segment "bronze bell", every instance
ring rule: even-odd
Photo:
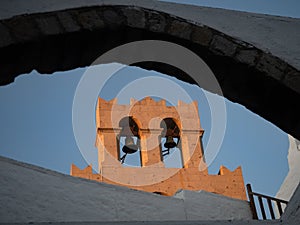
[[[125,145],[123,146],[122,151],[126,154],[130,154],[134,153],[138,150],[138,146],[134,143],[134,139],[132,137],[128,136],[127,136],[125,140]]]
[[[165,141],[164,147],[169,149],[172,148],[176,147],[176,145],[177,145],[173,139],[173,137],[171,136],[167,136],[166,139],[166,143]]]

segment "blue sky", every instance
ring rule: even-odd
[[[0,138],[0,155],[23,161],[68,174],[72,162],[82,168],[86,166],[86,162],[82,157],[75,140],[72,127],[72,105],[74,95],[78,82],[86,69],[78,69],[67,72],[58,72],[51,76],[44,75],[42,76],[35,72],[18,77],[14,83],[0,88]],[[241,164],[246,184],[250,182],[256,191],[271,195],[275,195],[288,170],[286,157],[288,146],[287,135],[278,128],[237,104],[226,101],[227,117],[227,125],[223,144],[217,156],[209,168],[210,173],[216,174],[221,164],[232,170]],[[204,149],[210,133],[210,113],[204,93],[199,87],[182,82],[155,72],[129,67],[124,70],[104,88],[101,97],[108,99],[113,98],[128,81],[126,76],[134,74],[139,77],[156,76],[171,79],[179,84],[189,93],[193,100],[198,100],[201,124],[205,131],[204,140]],[[300,11],[298,1],[284,1],[272,0],[272,4],[268,1],[187,1],[180,2],[216,7],[295,17],[299,17]],[[96,149],[93,147],[95,134],[93,129],[89,135],[90,151],[97,155]]]
[[[0,132],[1,136],[0,149],[0,155],[41,166],[68,174],[70,170],[71,162],[82,168],[87,165],[82,156],[76,144],[72,128],[72,103],[77,84],[86,69],[77,69],[69,72],[58,72],[51,76],[41,75],[34,71],[30,74],[18,77],[14,83],[0,88],[1,115],[0,120],[1,125]],[[242,106],[226,101],[227,119],[227,125],[223,144],[217,156],[209,168],[210,173],[216,174],[222,164],[232,170],[241,165],[246,183],[251,182],[254,187],[262,192],[274,195],[282,182],[287,172],[287,162],[286,157],[288,146],[287,135],[273,125],[247,110]],[[132,67],[128,67],[115,75],[106,85],[101,92],[101,97],[108,99],[114,98],[125,84],[141,77],[154,76],[164,77],[178,83],[188,92],[192,99],[198,101],[201,124],[205,132],[203,140],[204,144],[204,152],[210,133],[210,111],[203,90],[196,86],[188,84],[155,72]],[[97,152],[94,146],[95,134],[95,129],[91,128],[88,138],[89,152],[96,158]],[[129,99],[123,99],[120,103],[129,104]],[[91,117],[94,121],[94,112],[90,112]]]
[[[178,3],[195,5],[212,7],[219,8],[250,12],[266,14],[284,16],[298,18],[300,18],[300,1],[296,0],[162,0],[168,2],[173,2]]]

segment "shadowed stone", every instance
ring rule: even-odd
[[[57,15],[57,19],[58,17],[59,21],[62,25],[66,32],[75,32],[80,30],[81,29],[80,27],[74,19],[73,19],[71,14],[67,12],[58,12]]]
[[[294,90],[298,92],[300,92],[300,73],[293,68],[289,67],[287,70],[287,71],[283,80],[283,83],[288,86],[292,88]]]
[[[221,36],[218,35],[214,36],[214,37],[210,46],[210,50],[215,53],[220,55],[229,56],[233,56],[236,51],[237,45],[231,41]]]
[[[274,53],[277,49],[287,52],[290,48],[291,54],[286,53],[284,57],[298,66],[296,59],[297,45],[292,49],[293,40],[289,39],[292,43],[288,44],[286,51],[276,38],[274,48],[270,45],[270,41],[260,42],[251,32],[249,38],[244,36],[247,31],[240,26],[242,36],[235,33],[236,26],[224,29],[220,28],[216,22],[211,23],[205,18],[199,19],[200,13],[207,14],[206,9],[197,8],[197,12],[190,18],[185,15],[178,13],[177,9],[173,12],[169,10],[165,11],[161,3],[156,4],[157,11],[150,7],[133,4],[125,6],[90,6],[85,4],[80,8],[69,8],[45,9],[42,14],[37,11],[32,12],[36,7],[29,8],[22,13],[32,13],[28,15],[14,14],[10,17],[3,17],[0,26],[1,39],[0,44],[0,67],[6,70],[0,78],[0,84],[6,84],[11,81],[17,76],[31,69],[36,69],[43,72],[52,72],[59,70],[73,69],[82,66],[90,65],[96,57],[117,45],[136,40],[155,39],[169,41],[191,49],[204,60],[213,71],[221,85],[225,95],[229,100],[236,101],[267,119],[294,136],[299,138],[300,129],[298,116],[300,111],[294,108],[294,100],[299,98],[298,76],[299,70],[287,69],[287,62],[273,56],[261,48],[268,49]],[[291,112],[288,124],[283,117],[280,109],[275,107],[268,113],[268,108],[265,103],[259,104],[260,97],[266,93],[265,88],[275,81],[279,84],[277,88],[281,89],[281,98],[286,100],[286,110]],[[194,83],[185,73],[163,65],[142,63],[141,67],[147,69],[153,69],[178,78],[185,81]],[[243,80],[251,81],[257,90],[261,93],[249,94],[250,90],[244,92],[238,87],[244,85],[239,78],[238,74],[243,74]],[[224,10],[223,12],[231,18],[236,17],[244,20],[246,15],[254,24],[257,20],[254,14],[233,14]],[[35,51],[44,53],[42,59],[33,56],[30,52],[23,50],[32,44],[38,47]],[[280,26],[281,21],[274,17],[267,16],[263,18],[264,23],[273,20],[271,28]],[[282,20],[292,22],[297,29],[298,22],[289,18],[283,18]],[[260,30],[268,37],[272,37],[264,28],[259,26]],[[36,21],[39,17],[53,17],[44,21]],[[227,86],[224,80],[225,76],[230,81]],[[250,41],[255,47],[241,40]],[[276,102],[277,100],[274,96],[269,98]],[[184,32],[189,26],[191,31]],[[191,35],[189,40],[183,39]],[[210,9],[214,16],[215,11]],[[283,56],[279,51],[278,56]]]
[[[91,10],[93,11],[86,11],[77,13],[74,15],[77,15],[77,20],[79,23],[84,29],[91,30],[99,29],[104,28],[104,23],[101,18],[100,18],[96,12],[97,11]]]
[[[177,37],[179,37],[185,39],[190,39],[191,29],[191,25],[181,21],[175,21],[177,20],[173,21],[171,25],[168,30],[168,33]]]
[[[0,23],[0,47],[4,47],[14,43],[13,39],[10,34],[8,30],[5,26]]]
[[[156,12],[150,12],[148,13],[147,24],[148,26],[150,31],[157,32],[163,32],[166,26],[166,18],[160,14]]]
[[[256,67],[259,71],[264,72],[269,76],[270,76],[277,80],[281,80],[283,78],[285,69],[287,68],[287,64],[282,61],[279,59],[269,54],[264,53],[260,59]]]
[[[123,8],[122,11],[127,20],[127,25],[131,27],[140,28],[144,28],[146,23],[145,20],[145,13],[143,11],[133,8]]]
[[[39,29],[42,33],[42,34],[47,35],[52,35],[59,34],[63,32],[62,28],[58,21],[56,17],[52,15],[53,16],[41,16],[36,18],[35,20]]]
[[[19,16],[5,22],[6,25],[9,29],[14,37],[19,41],[23,42],[26,41],[30,41],[34,40],[38,38],[40,34],[40,32],[34,23],[33,19],[31,17],[23,16]]]
[[[111,25],[120,25],[124,23],[124,18],[115,11],[110,9],[109,9],[102,11],[102,15],[106,24]]]
[[[191,36],[191,41],[192,41],[203,46],[209,46],[210,43],[212,39],[213,35],[212,31],[209,29],[204,27],[200,27],[194,26],[193,29]]]
[[[250,66],[255,66],[258,60],[259,56],[259,51],[256,49],[242,49],[238,51],[235,57],[235,58],[237,61],[242,63],[247,64]]]

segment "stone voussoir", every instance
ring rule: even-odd
[[[256,66],[256,69],[267,74],[267,75],[272,77],[277,80],[282,80],[284,77],[284,71],[286,70],[287,66],[287,64],[283,61],[275,57],[270,54],[266,53],[262,53],[262,55],[259,60]]]
[[[188,40],[190,39],[191,31],[191,24],[187,23],[188,22],[181,21],[174,19],[168,29],[167,32],[171,35]]]
[[[39,29],[43,35],[57,35],[63,33],[63,29],[58,20],[54,14],[50,15],[46,15],[40,16],[35,17],[35,21]]]
[[[103,28],[105,27],[105,23],[104,22],[99,16],[95,10],[83,10],[85,11],[72,12],[73,18],[76,18],[78,24],[80,24],[83,29],[90,30],[90,31]]]
[[[150,31],[155,32],[163,32],[165,29],[167,24],[167,20],[166,16],[157,12],[149,11],[147,11],[146,18],[147,23],[146,25]]]
[[[203,46],[208,47],[211,42],[211,41],[213,37],[213,31],[207,27],[206,26],[192,25],[191,41],[195,43]]]
[[[114,28],[115,26],[119,26],[123,24],[125,24],[126,20],[125,16],[121,13],[123,12],[117,8],[104,7],[106,8],[102,9],[104,8],[97,10],[98,15],[102,18],[106,26],[108,26]]]
[[[213,36],[213,39],[209,47],[211,51],[218,55],[226,56],[231,57],[235,54],[238,46],[238,44],[222,35],[219,35],[217,34]]]
[[[16,40],[18,42],[23,42],[36,40],[40,37],[41,33],[41,32],[38,28],[33,18],[35,18],[33,16],[21,15],[22,16],[17,16],[12,18],[5,21],[4,20],[4,25],[7,27],[11,34]]]
[[[145,14],[144,11],[141,10],[135,7],[130,7],[132,8],[125,8],[121,9],[122,12],[126,19],[126,23],[129,27],[140,28],[145,28],[146,24]]]
[[[57,17],[63,28],[66,32],[75,32],[80,31],[81,28],[76,21],[75,21],[70,13],[65,11],[61,11],[56,13]]]
[[[285,75],[282,81],[283,81],[284,84],[291,88],[298,93],[300,93],[300,71],[296,70],[296,69],[289,66],[288,66],[285,72]]]
[[[254,67],[255,67],[261,55],[261,51],[253,47],[254,48],[244,48],[238,49],[236,55],[234,56],[235,60],[236,60],[241,63],[246,64],[249,66]]]
[[[11,35],[8,29],[1,23],[0,24],[0,48],[3,47],[5,47],[10,45],[14,43],[13,37]]]

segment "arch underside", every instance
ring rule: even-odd
[[[40,73],[52,73],[58,71],[65,71],[90,65],[99,56],[110,49],[129,42],[141,40],[164,40],[179,44],[191,50],[203,59],[215,75],[222,89],[224,96],[231,101],[239,103],[276,125],[286,132],[300,139],[300,110],[298,106],[300,97],[300,88],[295,81],[300,75],[299,71],[284,61],[247,43],[237,40],[209,27],[201,25],[164,13],[143,8],[123,6],[98,6],[94,7],[81,8],[45,13],[18,16],[1,21],[0,31],[2,38],[0,45],[0,65],[1,71],[0,84],[5,85],[13,82],[16,76],[36,70]],[[153,62],[144,62],[134,65],[142,68],[155,70],[177,78],[184,81],[194,84],[195,82],[189,75],[178,69],[165,64]]]

